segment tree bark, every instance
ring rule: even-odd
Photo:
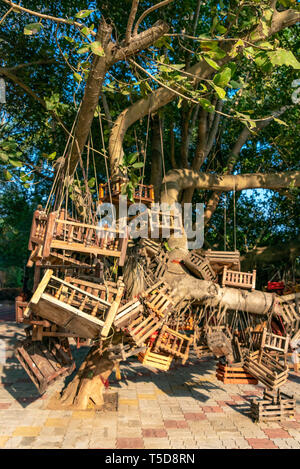
[[[105,384],[114,367],[114,363],[101,355],[98,347],[92,347],[83,363],[79,369],[74,379],[69,384],[58,401],[57,403],[58,407],[63,407],[81,410],[86,410],[90,408],[102,408],[104,402],[103,393],[105,388]]]
[[[300,187],[300,171],[289,171],[278,173],[270,173],[268,174],[260,173],[233,175],[220,175],[209,173],[198,173],[193,170],[178,169],[169,171],[163,181],[163,186],[167,188],[162,194],[162,201],[171,205],[178,201],[178,196],[181,191],[192,187],[195,189],[206,189],[218,191],[239,191],[247,189],[263,188],[276,190],[283,188],[289,188],[291,185],[295,187]]]

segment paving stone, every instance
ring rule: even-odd
[[[59,381],[41,397],[39,395],[21,366],[16,362],[8,363],[0,368],[0,434],[0,448],[62,448],[77,449],[84,448],[115,449],[119,448],[178,449],[209,448],[214,449],[279,448],[300,449],[300,407],[297,403],[295,418],[282,422],[254,423],[248,414],[251,398],[263,395],[263,387],[250,385],[224,385],[216,380],[215,373],[216,362],[212,360],[189,360],[191,365],[184,367],[173,367],[170,374],[160,372],[156,373],[141,366],[137,360],[132,358],[128,364],[121,365],[123,380],[117,381],[114,376],[110,381],[111,389],[118,391],[119,407],[118,412],[76,411],[54,411],[47,409],[48,400],[63,387],[64,381]],[[24,331],[14,323],[8,325],[0,322],[0,334],[17,340],[16,331]],[[297,395],[299,384],[290,379],[282,388],[282,392]],[[17,389],[19,394],[17,399],[11,394],[10,389]],[[8,352],[12,354],[13,348],[10,342]]]
[[[291,436],[287,431],[280,428],[276,429],[265,429],[264,432],[270,439],[285,438],[291,438]]]

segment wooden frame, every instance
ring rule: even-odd
[[[144,299],[144,303],[151,311],[155,312],[158,316],[163,317],[172,309],[176,306],[172,300],[169,295],[171,290],[168,284],[163,281],[159,281],[153,285],[148,289],[140,295]]]
[[[156,314],[153,313],[146,317],[141,314],[127,326],[126,330],[132,338],[136,344],[139,346],[145,343],[150,337],[153,334],[162,326],[162,320],[159,319]]]
[[[114,326],[118,329],[123,329],[125,328],[144,311],[143,305],[142,305],[138,299],[134,299],[119,307],[117,314],[114,320]]]
[[[15,298],[15,319],[17,323],[23,323],[24,317],[24,313],[28,305],[28,301],[24,301],[24,298],[21,296],[19,296]]]
[[[210,249],[203,251],[204,256],[210,263],[215,271],[218,272],[226,265],[229,269],[240,271],[240,251],[214,251]]]
[[[50,268],[45,274],[29,303],[24,315],[28,317],[31,311],[41,317],[54,323],[81,338],[94,339],[98,338],[99,336],[106,337],[112,325],[118,309],[124,290],[124,283],[119,281],[117,293],[113,301],[109,302],[57,277],[53,276],[53,272]],[[98,285],[94,284],[97,290]]]
[[[35,210],[33,216],[30,234],[28,246],[28,250],[33,251],[37,245],[39,245],[43,244],[46,231],[46,228],[48,219],[48,215],[42,210]]]
[[[224,365],[219,362],[217,365],[216,375],[217,379],[226,384],[257,384],[258,380],[246,371],[244,367],[236,364],[228,365]]]
[[[53,212],[49,214],[46,232],[44,240],[42,256],[47,259],[51,254],[51,250],[65,250],[88,254],[92,253],[96,256],[110,256],[119,258],[119,265],[123,267],[125,260],[128,240],[127,227],[123,237],[120,237],[120,230],[107,227],[102,227],[78,222],[71,220],[60,218],[57,212]]]
[[[135,203],[142,203],[146,205],[151,205],[154,201],[154,185],[148,185],[138,184],[134,190],[133,198]],[[121,195],[122,185],[128,181],[119,179],[110,183],[110,189],[111,197],[113,202],[118,202],[117,198]],[[109,185],[108,183],[101,183],[99,186],[99,202],[110,202]],[[128,200],[128,204],[131,204],[132,202]]]
[[[274,395],[264,390],[264,394],[262,399],[258,399],[256,398],[251,401],[251,413],[252,419],[256,422],[260,422],[281,421],[286,420],[289,418],[294,417],[296,406],[296,401],[294,396],[290,396],[282,392],[277,391],[277,395]]]
[[[226,265],[223,270],[222,281],[222,288],[226,286],[231,287],[255,290],[256,282],[256,269],[251,273],[242,272],[238,271],[228,270]]]
[[[283,321],[288,324],[300,320],[300,293],[294,293],[289,295],[285,295],[277,298],[277,301],[275,305],[274,312],[282,317]]]
[[[158,369],[164,371],[168,371],[171,365],[173,358],[172,356],[164,354],[165,353],[157,353],[152,351],[150,346],[144,353],[139,353],[138,358],[138,359],[143,365]]]
[[[287,381],[289,371],[287,366],[281,364],[274,358],[268,353],[263,350],[258,350],[246,356],[244,366],[247,372],[252,375],[265,385],[268,389],[272,390],[276,389],[282,385]]]
[[[182,359],[182,363],[185,364],[188,358],[189,354],[189,350],[191,343],[193,339],[168,327],[167,325],[163,325],[158,336],[157,340],[154,345],[154,352],[161,350],[168,353],[168,354]]]
[[[215,272],[211,266],[209,261],[202,256],[193,251],[190,251],[187,257],[183,261],[186,267],[195,275],[199,278],[209,281],[217,282],[217,277]]]
[[[18,342],[15,352],[17,358],[41,394],[45,392],[48,387],[55,383],[57,379],[67,376],[73,372],[75,368],[75,364],[68,353],[65,352],[63,347],[58,339],[51,338],[46,341],[40,342],[32,342],[31,339],[26,339]]]

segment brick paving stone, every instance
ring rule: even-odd
[[[274,443],[274,442],[266,438],[250,438],[248,439],[246,438],[250,446],[254,449],[276,449],[277,447]]]
[[[291,438],[291,436],[287,431],[280,428],[278,429],[264,429],[264,433],[266,434],[268,438],[272,439],[281,438]]]
[[[207,416],[203,413],[185,413],[184,416],[185,419],[188,420],[195,420],[193,421],[206,420],[207,418]]]
[[[143,449],[144,447],[143,439],[141,438],[117,438],[116,443],[116,448],[119,449]]]
[[[117,381],[113,375],[109,385],[118,392],[119,408],[117,412],[71,411],[54,411],[47,409],[48,400],[63,387],[63,380],[59,381],[41,397],[20,365],[15,362],[0,367],[0,437],[0,447],[9,448],[100,448],[117,448],[123,446],[132,449],[137,447],[153,449],[174,448],[178,449],[193,448],[231,449],[262,448],[290,448],[300,449],[300,409],[297,403],[295,418],[282,422],[254,423],[248,413],[251,398],[263,395],[263,387],[250,385],[223,385],[215,379],[215,361],[192,359],[190,367],[174,367],[171,374],[149,371],[133,359],[127,364],[121,365],[123,380]],[[16,331],[20,331],[24,335],[21,325],[0,323],[0,334],[16,340]],[[283,392],[297,395],[299,383],[289,380],[282,388]],[[18,390],[18,399],[10,393],[10,389]],[[8,354],[13,354],[13,347],[10,342]]]
[[[143,428],[142,430],[142,434],[144,438],[158,438],[167,437],[168,435],[166,430],[162,428]]]
[[[290,447],[287,442],[287,439],[275,438],[276,439],[272,439],[272,440],[276,446],[280,449],[289,449]]]

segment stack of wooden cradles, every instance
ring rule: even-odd
[[[201,303],[177,299],[164,277],[169,265],[169,255],[163,239],[144,239],[139,243],[146,259],[146,288],[136,297],[129,297],[124,282],[123,270],[132,240],[127,230],[85,223],[70,216],[66,208],[48,213],[39,208],[34,212],[28,248],[30,252],[28,267],[34,267],[34,280],[32,296],[26,300],[22,296],[16,299],[16,321],[26,324],[26,339],[18,344],[16,351],[17,358],[41,393],[57,379],[71,373],[75,369],[70,344],[72,340],[78,345],[98,345],[102,351],[108,350],[115,361],[125,360],[134,354],[144,366],[167,372],[174,360],[186,365],[192,347],[198,358],[213,356],[220,360],[217,369],[217,377],[224,383],[255,383],[259,381],[272,391],[286,382],[288,375],[287,356],[290,337],[298,333],[300,316],[296,296],[280,297],[276,311],[289,331],[289,335],[277,337],[270,329],[256,330],[256,321],[244,328],[232,325],[236,312],[227,310],[226,305],[213,305],[206,301]],[[248,290],[255,290],[256,272],[241,272],[239,251],[191,251],[182,263],[192,276],[226,287]],[[100,185],[99,203],[112,201],[116,204],[123,185],[117,181],[109,189],[108,184]],[[135,191],[133,201],[144,203],[149,210],[154,202],[153,186],[138,185]],[[164,226],[164,214],[158,212],[158,230],[161,236]],[[112,341],[116,334],[122,335],[122,344],[115,346]],[[172,228],[176,225],[174,217]]]

